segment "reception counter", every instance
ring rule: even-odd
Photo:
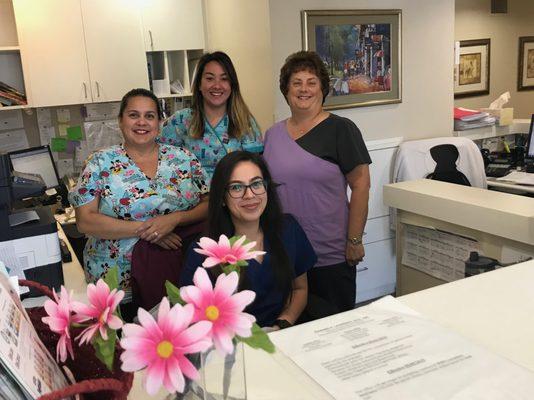
[[[527,197],[452,184],[433,180],[424,179],[384,185],[384,200],[385,204],[396,209],[397,249],[397,295],[403,295],[444,283],[445,281],[402,264],[406,226],[411,225],[430,228],[477,240],[482,255],[506,262],[518,262],[534,255],[534,199]]]
[[[534,323],[531,317],[534,313],[534,292],[531,287],[534,280],[534,261],[502,269],[397,298],[400,302],[427,317],[487,348],[534,372],[534,348],[531,344],[531,339],[534,335]],[[300,369],[287,357],[279,351],[272,355],[245,347],[245,362],[248,396],[249,400],[301,400],[324,400],[332,398],[323,388]],[[73,253],[73,261],[64,265],[65,285],[74,291],[74,296],[79,300],[84,300],[86,287],[81,266]],[[135,400],[149,398],[141,385],[141,373],[137,373],[135,379],[133,388],[128,398]],[[163,390],[151,399],[165,399],[167,395]],[[345,313],[348,319],[353,313],[359,313],[358,309]],[[299,329],[298,326],[289,329]]]

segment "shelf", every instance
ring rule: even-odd
[[[188,92],[187,93],[179,94],[173,94],[163,95],[159,95],[158,98],[177,98],[188,97],[192,96],[192,93]]]
[[[0,107],[0,112],[6,110],[12,110],[28,108],[31,106],[27,105],[18,105],[16,106],[6,106]]]
[[[496,137],[519,133],[528,133],[530,125],[530,120],[526,119],[514,119],[512,124],[507,126],[498,126],[494,125],[490,126],[472,129],[460,131],[453,131],[453,135],[459,137],[466,137],[475,140]]]
[[[20,47],[18,46],[0,46],[0,52],[16,52],[20,51]]]

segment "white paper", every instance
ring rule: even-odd
[[[9,242],[0,242],[0,261],[2,261],[6,268],[10,276],[20,276],[22,279],[24,276],[24,272],[23,274],[24,267],[16,253],[14,245]]]
[[[86,142],[87,146],[86,151],[89,153],[103,149],[113,145],[119,144],[123,141],[123,137],[118,125],[118,121],[115,119],[103,121],[89,122],[84,123],[84,128],[86,135]]]
[[[57,109],[57,120],[59,124],[65,124],[69,123],[71,118],[69,109],[63,108],[65,109]]]
[[[25,131],[24,129],[19,129],[21,130],[5,131],[0,132],[0,152],[8,152],[25,149],[29,147],[29,146]]]
[[[67,383],[59,368],[39,339],[32,325],[25,317],[20,305],[16,302],[13,290],[4,276],[0,275],[0,312],[0,361],[9,372],[32,397],[36,398],[46,393],[65,387]]]
[[[403,224],[404,233],[403,242],[402,264],[411,267],[448,282],[464,278],[465,276],[465,261],[469,259],[470,252],[475,251],[480,253],[480,247],[477,241],[457,235],[428,228],[407,224]]]
[[[513,171],[503,177],[497,178],[498,181],[507,181],[520,185],[534,185],[534,174],[520,171]]]
[[[58,171],[58,175],[62,178],[66,175],[68,176],[72,175],[72,174],[74,170],[74,164],[73,159],[59,159],[56,163]]]
[[[52,122],[50,109],[46,108],[37,108],[37,117],[38,125],[40,126],[44,126],[48,127],[52,126]]]
[[[61,123],[59,125],[58,123],[58,128],[59,136],[67,136],[67,129],[69,126],[69,125]]]
[[[507,91],[499,96],[497,99],[492,102],[489,106],[490,109],[502,109],[505,104],[508,103],[511,97],[510,92]]]
[[[426,319],[405,311],[407,306],[390,308],[396,301],[390,298],[385,305],[368,306],[301,325],[295,328],[274,332],[269,335],[278,348],[331,394],[335,399],[386,400],[396,399],[425,400],[471,400],[475,399],[494,400],[511,400],[528,399],[534,391],[534,374],[527,370],[501,357]]]
[[[39,125],[40,141],[41,145],[50,145],[51,139],[52,138],[56,136],[56,134],[55,127],[51,126],[43,126]]]
[[[120,105],[119,101],[112,103],[103,103],[87,104],[85,105],[87,116],[85,117],[85,121],[107,120],[117,118],[119,113]]]

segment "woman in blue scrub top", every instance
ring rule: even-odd
[[[245,150],[256,153],[263,153],[263,146],[261,132],[254,118],[241,96],[237,74],[229,56],[223,52],[206,53],[199,61],[195,78],[193,84],[192,106],[178,111],[165,122],[158,140],[160,142],[183,147],[193,152],[200,162],[207,175],[209,187],[216,164],[227,154],[237,150]]]
[[[303,230],[292,215],[282,213],[275,188],[266,165],[260,155],[244,151],[236,151],[224,157],[217,166],[214,174],[209,198],[208,225],[208,236],[217,241],[221,233],[230,237],[234,235],[246,235],[247,239],[256,242],[255,250],[263,250],[267,253],[260,259],[249,260],[248,266],[241,269],[240,285],[239,290],[246,289],[252,290],[257,294],[254,301],[245,311],[255,316],[258,324],[263,327],[284,328],[293,325],[299,318],[307,303],[307,273],[314,265],[317,259],[314,251]],[[195,252],[193,244],[188,250],[180,281],[180,286],[192,284],[194,272],[201,266],[206,257]],[[221,271],[219,266],[207,269],[213,282]]]

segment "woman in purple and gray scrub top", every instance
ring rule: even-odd
[[[306,233],[318,257],[315,267],[308,272],[309,298],[305,321],[352,309],[355,303],[356,285],[356,266],[363,258],[365,254],[362,237],[367,217],[370,182],[369,167],[371,160],[358,127],[350,120],[324,111],[322,106],[329,91],[329,75],[323,62],[317,53],[309,51],[300,51],[289,56],[281,70],[280,77],[280,89],[291,109],[291,117],[275,124],[266,132],[264,157],[268,164],[274,181],[278,184],[278,193],[285,213],[293,214]],[[352,192],[349,201],[347,197],[347,184]]]

